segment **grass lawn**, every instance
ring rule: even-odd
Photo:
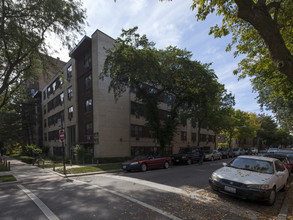
[[[45,162],[44,167],[45,168],[53,168],[53,164],[51,163],[46,164]],[[63,167],[63,163],[55,163],[55,167]],[[42,168],[43,166],[41,161],[39,167]],[[66,164],[66,167],[70,167],[70,164]],[[37,162],[35,165],[37,166]]]
[[[95,166],[88,166],[75,168],[71,168],[67,169],[67,174],[74,174],[85,173],[94,172],[103,171],[116,170],[121,168],[121,163],[116,163],[114,164],[107,164]],[[63,169],[62,169],[55,170],[63,175]]]
[[[3,182],[9,182],[16,181],[15,177],[11,175],[3,175],[5,176],[0,176],[0,183]]]
[[[2,164],[0,164],[0,172],[3,171],[9,171],[7,167]]]

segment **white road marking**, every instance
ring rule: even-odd
[[[123,194],[115,191],[114,190],[110,190],[100,186],[96,185],[89,184],[89,183],[78,180],[74,180],[74,183],[79,183],[88,185],[94,188],[98,188],[105,191],[123,198],[129,200],[142,206],[149,209],[154,211],[162,215],[174,220],[181,220],[181,219],[164,211],[153,206],[147,204],[138,200]]]
[[[45,204],[35,195],[29,190],[25,188],[25,187],[21,185],[17,185],[22,191],[26,193],[29,198],[35,203],[46,216],[49,220],[59,220],[59,219]]]

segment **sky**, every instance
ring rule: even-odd
[[[270,114],[269,112],[262,112],[256,100],[257,93],[253,93],[251,84],[249,78],[238,80],[237,76],[233,75],[233,70],[237,68],[237,64],[241,59],[240,57],[234,58],[233,52],[225,52],[226,45],[232,40],[230,36],[217,39],[210,35],[208,35],[210,27],[221,22],[221,17],[214,15],[209,15],[205,21],[197,21],[195,16],[197,12],[191,10],[192,0],[176,0],[165,2],[161,2],[158,0],[117,0],[116,3],[112,0],[82,0],[83,6],[87,11],[87,19],[88,25],[85,29],[86,35],[90,37],[98,29],[108,35],[115,39],[120,36],[122,29],[129,29],[138,26],[138,34],[145,34],[149,40],[155,42],[158,49],[163,49],[169,45],[176,46],[181,49],[185,49],[192,52],[192,59],[200,61],[202,63],[212,63],[211,68],[214,69],[220,83],[224,84],[227,91],[232,93],[235,97],[236,104],[234,108],[244,111],[259,114],[263,113]],[[58,55],[62,60],[67,62],[69,59],[68,55],[69,51],[63,48]]]

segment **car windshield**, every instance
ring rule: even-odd
[[[179,151],[179,153],[190,153],[191,151],[191,149],[189,148],[181,148]]]
[[[272,174],[274,173],[273,164],[272,162],[258,159],[246,158],[240,158],[239,157],[234,160],[230,162],[227,166],[239,169],[248,170],[261,173]]]
[[[239,149],[240,148],[237,148],[233,149],[233,151],[238,151]]]
[[[135,160],[140,160],[149,159],[154,156],[150,155],[138,155],[133,158]]]

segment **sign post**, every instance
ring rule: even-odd
[[[66,175],[66,170],[65,157],[65,153],[64,138],[65,138],[64,131],[62,124],[61,122],[61,129],[59,131],[59,139],[62,143],[63,157],[63,163],[64,175]]]

